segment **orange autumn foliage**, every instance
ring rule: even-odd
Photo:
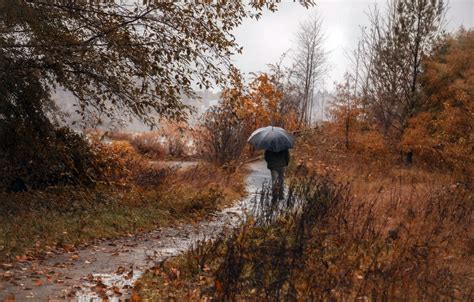
[[[297,129],[297,112],[283,112],[282,108],[283,92],[276,86],[273,76],[263,73],[259,75],[249,84],[245,84],[239,72],[235,70],[230,75],[231,85],[221,93],[219,105],[209,108],[203,118],[203,123],[194,129],[199,154],[208,160],[223,165],[228,165],[237,162],[244,153],[244,149],[249,146],[246,142],[249,135],[256,129],[271,125],[283,127],[290,131]],[[249,155],[254,155],[251,149]]]
[[[421,161],[433,167],[448,168],[467,176],[474,174],[473,140],[474,118],[474,30],[465,31],[461,30],[458,34],[446,38],[437,48],[434,55],[425,59],[424,65],[425,71],[422,81],[424,92],[423,110],[413,117],[409,122],[409,126],[402,139],[402,148],[406,150],[412,150]]]
[[[258,128],[273,124],[280,120],[281,118],[278,111],[278,104],[282,97],[282,93],[278,91],[271,82],[267,74],[261,74],[250,84],[250,92],[244,99],[244,105],[239,112],[243,119],[249,119],[253,121],[253,127]]]
[[[350,150],[356,153],[363,153],[372,156],[378,156],[386,154],[388,150],[385,139],[375,125],[367,119],[364,111],[359,104],[359,100],[351,94],[352,88],[347,84],[337,85],[337,93],[330,110],[330,115],[333,121],[329,125],[329,130],[340,146]]]
[[[284,115],[281,111],[281,103],[283,98],[283,94],[274,83],[271,75],[264,73],[262,73],[255,78],[249,85],[249,93],[242,97],[242,107],[237,110],[240,117],[248,122],[252,129],[255,129],[271,125],[284,127],[288,130],[295,130],[297,127],[297,117],[296,112],[291,112]]]
[[[103,176],[104,180],[120,183],[127,183],[140,171],[146,166],[146,162],[144,158],[140,156],[132,145],[127,141],[114,141],[109,144],[104,144],[92,136],[90,138],[92,142],[92,147],[100,159],[99,163],[103,165]]]

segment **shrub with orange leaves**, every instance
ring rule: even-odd
[[[97,140],[97,137],[91,137],[91,146],[97,156],[97,160],[96,165],[100,166],[103,172],[102,179],[106,181],[123,182],[128,182],[144,168],[146,164],[145,159],[138,154],[131,144],[127,141],[113,141],[109,144],[105,144]]]
[[[424,102],[422,110],[409,121],[409,128],[405,131],[402,141],[403,150],[412,150],[419,160],[433,167],[448,168],[468,176],[474,174],[473,139],[474,122],[473,118],[474,110],[474,30],[466,31],[462,30],[453,36],[449,36],[437,46],[435,53],[424,61],[425,72],[422,81],[424,93]]]

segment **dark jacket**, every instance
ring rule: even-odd
[[[278,152],[267,151],[269,150],[265,151],[265,159],[267,163],[267,168],[271,170],[272,169],[280,168],[288,166],[290,158],[288,150],[285,150]]]

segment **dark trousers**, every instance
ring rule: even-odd
[[[274,200],[279,200],[284,198],[284,176],[286,168],[287,167],[281,167],[279,168],[275,168],[271,169],[272,185],[272,195]]]

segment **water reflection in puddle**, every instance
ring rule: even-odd
[[[213,219],[199,223],[193,226],[185,226],[163,231],[160,235],[160,240],[151,240],[146,244],[142,246],[139,245],[130,249],[127,253],[137,255],[136,259],[128,259],[135,265],[126,269],[120,267],[115,273],[107,274],[92,274],[82,279],[82,284],[76,288],[75,297],[76,301],[81,302],[90,302],[111,301],[115,302],[130,301],[134,284],[143,274],[146,269],[167,258],[178,255],[187,250],[194,244],[199,241],[206,240],[211,240],[225,228],[232,228],[238,225],[247,212],[253,207],[252,205],[258,197],[256,193],[262,186],[268,177],[268,173],[264,168],[262,162],[251,163],[251,172],[247,180],[247,187],[249,192],[249,196],[237,204],[218,213],[213,214]],[[147,261],[139,261],[140,257]]]
[[[131,296],[131,290],[135,282],[142,276],[143,272],[141,271],[134,270],[130,273],[116,274],[93,274],[91,279],[91,281],[84,282],[82,289],[76,292],[76,301],[81,302],[99,302],[107,298],[107,301],[114,302],[120,302],[130,298]]]
[[[77,302],[100,302],[105,300],[111,302],[115,302],[130,301],[134,284],[144,273],[144,268],[136,267],[125,268],[120,266],[115,273],[109,274],[91,274],[83,279],[81,286],[76,288],[75,298]],[[155,251],[149,260],[156,259],[161,259],[177,255],[187,249],[182,246],[179,248],[175,247],[161,248],[159,253]]]

